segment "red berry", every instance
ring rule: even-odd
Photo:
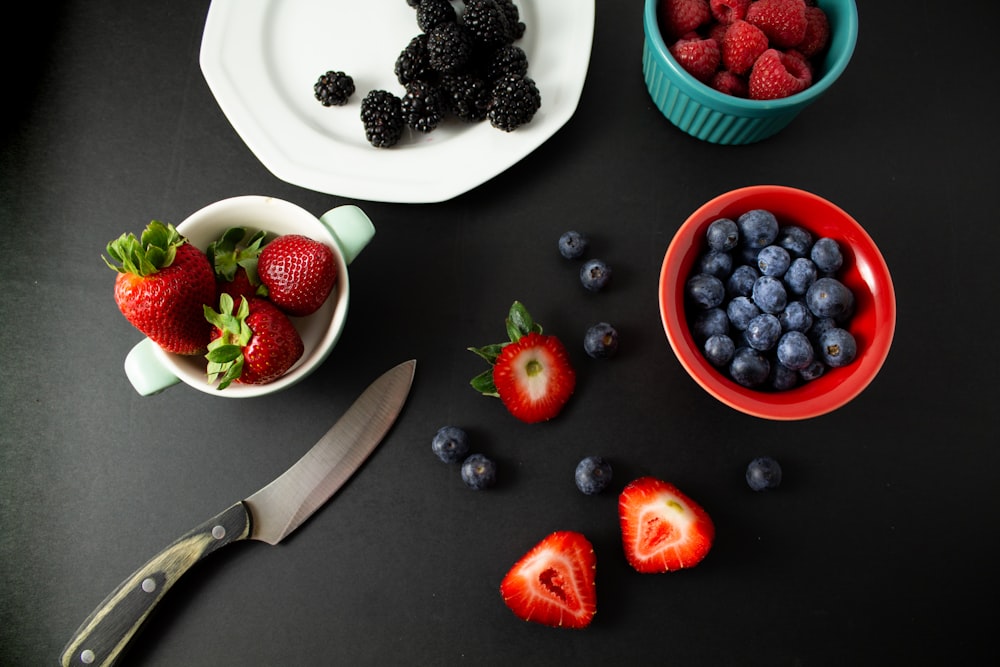
[[[708,0],[661,0],[659,18],[662,30],[675,39],[697,29],[711,19],[711,12]]]
[[[757,59],[749,76],[749,98],[759,100],[783,98],[801,91],[812,84],[812,74],[807,64],[800,56],[783,53],[775,49],[768,49]]]
[[[768,49],[768,39],[762,30],[752,24],[742,20],[737,20],[728,27],[722,42],[721,49],[722,65],[727,69],[737,74],[744,74],[750,71],[754,63],[761,54]]]
[[[822,52],[828,44],[830,36],[830,28],[828,18],[824,11],[818,7],[806,7],[806,14],[807,28],[803,39],[795,48],[807,58],[811,58]]]
[[[551,419],[559,413],[574,391],[575,385],[575,373],[570,364],[565,348],[559,339],[554,336],[532,332],[505,346],[498,356],[493,369],[493,380],[500,399],[511,414],[525,423],[535,423]]]
[[[710,0],[710,7],[712,15],[720,24],[727,25],[744,18],[750,4],[750,0]]]
[[[667,49],[682,67],[693,76],[703,82],[708,82],[712,77],[720,65],[721,57],[718,43],[713,39],[705,39],[696,38],[679,40]]]
[[[717,91],[737,97],[745,98],[748,97],[748,87],[747,82],[743,77],[739,76],[728,70],[720,70],[714,76],[711,82],[711,86]]]
[[[772,47],[779,48],[787,48],[794,47],[804,39],[806,32],[806,6],[804,0],[755,0],[748,9],[745,20],[759,27],[767,36]]]
[[[267,287],[269,299],[286,313],[295,316],[306,316],[318,310],[329,296],[337,277],[337,266],[333,253],[326,245],[301,235],[283,235],[268,243],[261,252],[258,261],[259,280]]]

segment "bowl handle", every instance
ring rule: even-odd
[[[345,263],[349,265],[374,237],[375,229],[369,217],[359,208],[353,205],[342,205],[328,211],[320,217],[320,221],[325,225],[332,234],[340,247],[344,257]]]
[[[134,346],[127,355],[124,364],[126,375],[137,392],[142,396],[146,396],[158,393],[181,381],[162,362],[156,352],[157,346],[151,339],[145,338]]]

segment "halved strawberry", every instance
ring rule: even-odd
[[[565,348],[559,339],[551,335],[543,335],[541,326],[536,323],[521,303],[515,301],[505,322],[510,342],[469,349],[490,363],[492,367],[474,378],[471,383],[476,390],[485,395],[499,397],[510,413],[525,423],[535,423],[551,419],[559,413],[574,391],[576,378]]]
[[[670,483],[651,477],[642,477],[629,483],[619,496],[619,513],[623,546],[627,560],[634,569],[642,573],[658,573],[691,567],[699,563],[708,553],[714,540],[715,530],[712,520],[702,508]]]
[[[596,588],[595,584],[596,556],[590,542],[581,533],[570,531],[557,531],[544,538],[513,566],[501,582],[500,591],[506,604],[520,619],[554,627],[583,628],[589,625],[596,612]]]

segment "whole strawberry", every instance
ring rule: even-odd
[[[291,368],[305,351],[301,337],[286,315],[266,299],[256,298],[249,300],[242,298],[236,311],[234,301],[227,293],[220,296],[220,308],[218,312],[207,306],[203,307],[204,319],[214,327],[206,358],[208,362],[207,370],[209,384],[220,378],[218,389],[224,389],[234,382],[245,384],[264,384],[276,380]]]
[[[559,414],[575,389],[576,377],[563,343],[553,335],[543,335],[541,326],[535,323],[521,302],[514,301],[505,324],[510,342],[468,349],[489,362],[492,367],[471,380],[473,388],[485,395],[499,398],[511,414],[523,422],[534,423],[548,420]]]
[[[206,250],[206,254],[214,270],[217,286],[217,292],[219,296],[224,292],[229,294],[236,303],[242,296],[249,299],[267,292],[261,286],[257,271],[258,258],[267,234],[261,230],[252,234],[244,227],[234,227],[226,230],[220,238],[210,244]],[[219,302],[217,297],[212,303]]]
[[[172,225],[152,220],[138,239],[134,234],[124,234],[107,245],[106,250],[111,259],[102,256],[106,264],[118,273],[114,288],[114,299],[120,310],[129,322],[167,352],[184,355],[194,355],[204,351],[209,341],[210,329],[203,316],[203,305],[215,302],[215,280],[211,266],[204,253],[187,242]]]
[[[258,257],[257,269],[260,280],[267,289],[267,295],[271,302],[289,315],[298,316],[310,315],[319,309],[327,299],[337,279],[337,265],[332,251],[324,244],[304,236],[292,234],[277,237],[265,246]]]

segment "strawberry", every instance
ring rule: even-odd
[[[767,36],[772,47],[779,48],[789,48],[795,46],[804,39],[807,25],[805,0],[757,0],[748,7],[745,20],[761,29]]]
[[[203,316],[203,304],[215,302],[215,283],[212,269],[205,255],[182,237],[172,225],[152,220],[138,239],[132,234],[124,234],[107,245],[106,250],[112,261],[102,256],[106,264],[118,273],[114,288],[114,299],[120,310],[129,322],[167,352],[184,355],[198,354],[204,351],[209,341],[210,329]]]
[[[471,380],[474,389],[487,396],[499,397],[511,414],[525,423],[535,423],[548,420],[558,415],[574,391],[576,378],[564,346],[556,336],[542,334],[542,327],[535,322],[522,304],[514,301],[505,324],[510,342],[468,349],[487,361],[492,367]]]
[[[713,39],[703,39],[696,37],[691,39],[681,39],[676,42],[668,49],[677,62],[689,73],[701,82],[709,82],[719,66],[721,59],[718,43]]]
[[[803,40],[796,45],[795,49],[807,58],[813,58],[824,50],[828,46],[830,35],[830,29],[828,17],[820,7],[807,6],[806,11],[806,18],[807,26]]]
[[[721,44],[721,53],[722,63],[725,68],[736,74],[742,75],[750,71],[754,63],[761,54],[768,49],[768,38],[760,28],[743,20],[736,20],[728,28]]]
[[[748,82],[750,99],[762,100],[783,98],[801,91],[812,84],[812,74],[808,64],[801,56],[783,53],[775,49],[768,49],[757,59],[750,73]]]
[[[238,310],[234,311],[235,303],[227,293],[220,296],[220,308],[218,312],[206,305],[203,310],[205,319],[213,325],[212,340],[208,347],[208,382],[221,378],[218,389],[223,389],[233,382],[248,384],[264,384],[276,380],[292,367],[305,351],[302,339],[286,314],[264,298],[242,299]]]
[[[710,8],[713,18],[720,24],[727,25],[744,18],[751,0],[710,0]]]
[[[591,543],[581,533],[570,531],[557,531],[547,536],[518,561],[503,578],[500,591],[506,605],[521,619],[553,627],[584,628],[590,624],[596,612],[596,590],[595,581],[596,557]]]
[[[714,540],[715,530],[712,520],[702,508],[670,483],[651,477],[642,477],[628,484],[619,496],[619,513],[623,546],[627,560],[634,569],[642,573],[660,573],[695,566],[706,556]]]
[[[265,246],[258,257],[257,269],[260,280],[267,289],[268,298],[277,306],[290,315],[303,316],[312,314],[322,306],[332,290],[337,278],[337,265],[332,251],[326,245],[302,235],[292,234],[277,237]]]
[[[661,0],[659,7],[659,20],[664,31],[675,39],[695,30],[712,19],[708,0]]]
[[[262,288],[257,272],[258,257],[266,237],[265,232],[259,231],[248,237],[248,231],[241,227],[234,227],[229,229],[218,239],[208,246],[206,254],[215,272],[218,297],[224,292],[229,294],[236,303],[242,297],[249,299],[267,292]],[[212,303],[219,302],[217,297]]]

